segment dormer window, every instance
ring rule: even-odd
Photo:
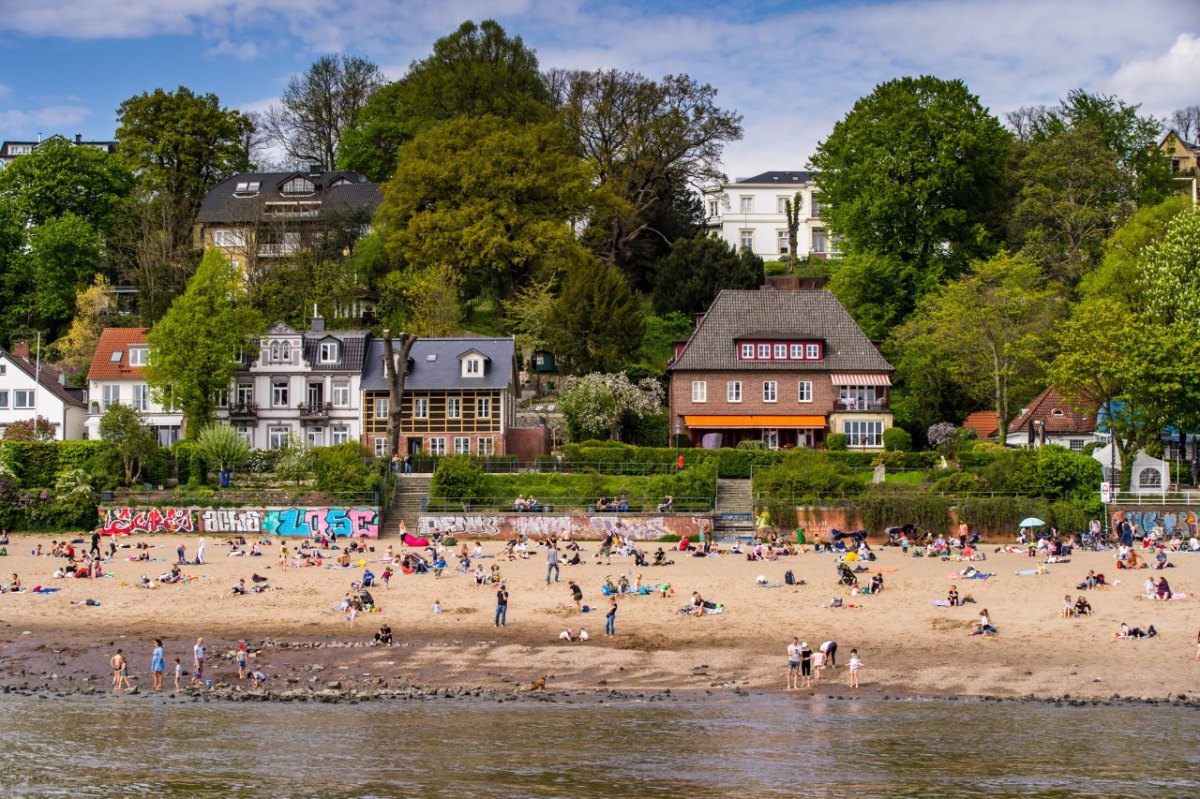
[[[258,181],[238,181],[235,187],[235,193],[242,194],[252,194],[257,193],[260,189],[261,183]]]
[[[477,357],[469,357],[463,360],[463,377],[477,377],[482,376],[483,370],[483,366],[482,359]]]
[[[143,347],[129,347],[129,366],[145,366],[147,362],[147,348]]]
[[[320,343],[319,362],[325,364],[336,363],[338,360],[338,344],[335,340],[334,342],[324,342]]]
[[[302,177],[294,177],[286,182],[281,189],[281,193],[286,194],[311,194],[315,193],[316,187],[314,183],[306,178]]]
[[[1060,409],[1052,409],[1052,416],[1057,417],[1064,417],[1064,412]]]

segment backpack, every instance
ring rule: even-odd
[[[784,579],[785,584],[790,585],[795,585],[795,578],[793,572],[789,570],[785,572]]]

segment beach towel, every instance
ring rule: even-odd
[[[897,572],[898,567],[881,567],[868,570],[867,574],[868,573],[873,574],[889,574]]]
[[[1037,569],[1026,569],[1024,570],[1018,570],[1013,573],[1019,576],[1036,576],[1041,572]]]
[[[723,613],[723,605],[717,604],[717,605],[710,607],[706,605],[704,609],[704,615],[713,615]],[[682,615],[689,615],[694,611],[694,606],[690,603],[682,607],[678,612]]]
[[[977,572],[964,578],[959,572],[953,572],[947,575],[948,579],[977,579],[984,580],[989,578],[995,576],[995,573],[987,573]]]
[[[757,585],[761,588],[774,588],[785,587],[784,584],[770,584],[762,583]]]
[[[950,607],[950,604],[948,600],[938,599],[932,601],[932,605],[936,607]]]
[[[33,591],[33,593],[38,594],[51,594],[59,591],[62,589],[51,587],[36,587]]]

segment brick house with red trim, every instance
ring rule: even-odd
[[[829,433],[846,433],[853,448],[882,448],[882,432],[892,426],[889,395],[892,367],[829,291],[722,290],[687,341],[679,343],[667,370],[671,377],[670,412],[673,433],[686,434],[694,446],[735,446],[743,440],[762,440],[771,448],[823,445]]]

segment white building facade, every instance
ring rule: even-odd
[[[0,435],[11,424],[45,418],[53,427],[55,440],[79,440],[83,438],[87,413],[82,390],[67,388],[63,373],[47,365],[40,365],[29,359],[28,345],[16,344],[13,352],[0,351]]]
[[[155,399],[144,374],[144,368],[148,360],[147,328],[106,328],[102,333],[88,373],[88,400],[86,428],[88,439],[100,439],[99,424],[104,412],[115,403],[129,405],[140,414],[144,424],[156,431],[160,446],[170,446],[182,436],[183,416],[181,410],[165,407]]]
[[[836,242],[823,220],[819,189],[810,173],[801,171],[770,171],[748,178],[707,188],[703,192],[704,218],[708,230],[739,250],[749,249],[765,261],[778,261],[790,255],[785,202],[795,202],[796,193],[800,194],[801,205],[797,239],[798,258],[824,259],[839,256]]]

